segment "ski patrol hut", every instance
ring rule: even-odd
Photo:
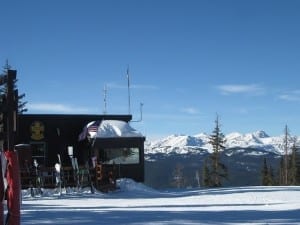
[[[72,158],[77,157],[79,169],[86,168],[87,161],[92,169],[91,159],[97,159],[94,163],[99,162],[106,166],[113,166],[116,178],[126,177],[131,178],[139,182],[144,182],[144,145],[145,137],[141,134],[133,129],[129,124],[132,118],[132,115],[72,115],[50,114],[21,114],[18,118],[18,132],[16,140],[20,166],[21,170],[21,182],[23,188],[34,185],[37,167],[42,175],[44,187],[55,186],[54,166],[58,161],[58,154],[60,157],[63,170],[64,168],[66,183],[72,182]],[[92,135],[87,126],[92,121],[98,121],[99,123],[97,128]],[[83,136],[85,129],[87,133]],[[68,150],[72,149],[72,154]]]
[[[114,167],[117,177],[132,177],[131,173],[134,174],[135,179],[140,181],[144,179],[144,172],[140,168],[141,165],[144,165],[144,155],[142,150],[141,152],[141,148],[143,148],[145,139],[142,134],[130,126],[128,122],[123,121],[119,120],[102,120],[98,128],[97,132],[91,132],[92,138],[90,139],[91,143],[91,148],[92,154],[99,164],[100,163],[108,166]]]

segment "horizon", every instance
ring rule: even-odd
[[[221,129],[224,134],[236,132],[247,133],[263,130],[270,136],[278,136],[284,133],[284,129],[287,124],[291,135],[300,136],[300,94],[299,81],[300,31],[296,28],[300,20],[300,2],[296,1],[220,1],[145,1],[88,1],[42,1],[31,0],[24,2],[12,1],[0,3],[2,10],[0,21],[3,33],[0,38],[0,67],[7,61],[17,72],[19,94],[26,93],[28,114],[132,114],[135,121],[140,119],[140,104],[143,103],[143,121],[131,125],[149,139],[156,139],[175,134],[195,135],[201,133],[209,133],[213,132],[216,113],[220,118]],[[128,83],[130,88],[130,98],[128,92]]]

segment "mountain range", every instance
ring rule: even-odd
[[[185,187],[191,187],[200,185],[196,178],[196,174],[200,174],[203,167],[203,162],[213,150],[209,140],[210,134],[201,133],[193,136],[187,135],[171,135],[158,140],[145,143],[145,183],[155,188],[167,188],[172,187],[174,180],[174,170],[179,164],[185,177]],[[230,176],[228,180],[224,181],[224,186],[261,185],[261,172],[264,158],[266,158],[269,166],[273,167],[275,175],[278,171],[281,157],[284,153],[283,143],[284,135],[271,137],[264,131],[260,130],[252,133],[243,134],[235,132],[225,135],[225,148],[221,153],[221,160],[227,165]]]
[[[205,133],[201,133],[193,136],[187,135],[171,135],[161,139],[154,141],[145,143],[145,155],[159,153],[168,154],[175,153],[179,154],[196,153],[201,149],[201,151],[205,150],[209,153],[213,152],[212,151],[212,147],[209,143],[209,137],[211,136]],[[284,153],[283,142],[284,135],[271,137],[264,131],[260,130],[252,133],[243,134],[236,132],[225,135],[225,145],[226,149],[237,148],[253,148],[262,150],[274,153],[280,155]]]

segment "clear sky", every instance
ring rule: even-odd
[[[131,111],[134,120],[140,119],[140,103],[143,103],[143,121],[132,125],[151,139],[172,134],[181,134],[194,135],[202,132],[211,133],[214,127],[214,119],[219,115],[223,133],[237,132],[246,133],[264,129],[269,135],[281,135],[287,123],[292,135],[300,135],[300,1],[252,0],[237,1],[165,0],[87,0],[45,0],[7,1],[3,0],[0,4],[0,64],[4,65],[7,58],[12,67],[18,71],[18,92],[26,94],[28,113],[103,114],[104,108],[103,88],[107,86],[107,105],[106,110],[108,114],[129,114],[126,70],[129,66]]]

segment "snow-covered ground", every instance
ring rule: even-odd
[[[44,190],[43,196],[30,197],[29,191],[23,191],[21,218],[21,225],[37,224],[74,225],[108,224],[149,225],[166,225],[183,224],[196,225],[221,224],[225,225],[240,224],[259,224],[264,225],[269,224],[296,225],[300,225],[300,187],[250,187],[207,189],[199,189],[163,191],[154,190],[140,183],[136,183],[129,179],[121,179],[119,183],[120,190],[115,192],[106,194],[100,193],[91,194],[88,188],[78,192],[68,189],[60,196],[55,194],[53,190]]]

